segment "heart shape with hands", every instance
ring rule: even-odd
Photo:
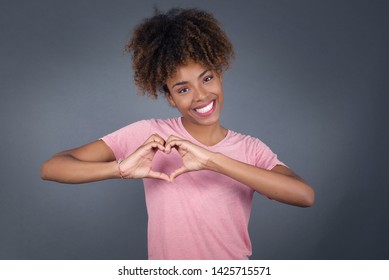
[[[201,147],[196,145],[191,142],[172,135],[165,141],[162,137],[157,134],[153,134],[133,153],[119,163],[119,171],[122,178],[130,179],[141,178],[153,178],[165,180],[171,182],[178,176],[184,173],[198,170],[207,169],[207,165],[213,153]],[[152,162],[157,152],[162,152],[166,154],[171,154],[172,149],[176,149],[181,157],[182,159],[182,166],[175,170],[169,175],[152,169]]]

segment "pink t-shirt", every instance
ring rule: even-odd
[[[172,183],[156,179],[144,179],[145,196],[148,215],[148,259],[246,259],[251,255],[252,251],[248,228],[252,199],[254,190],[224,175],[212,171],[202,170],[183,174],[175,179]],[[117,159],[125,158],[131,154],[152,134],[156,133],[166,140],[171,135],[175,135],[214,152],[219,152],[234,159],[269,170],[276,166],[284,164],[278,160],[276,155],[263,143],[259,139],[237,133],[229,130],[227,136],[214,146],[205,146],[192,137],[184,128],[180,118],[162,120],[147,120],[136,122],[106,136],[101,139],[113,150]],[[182,161],[177,151],[173,150],[171,154],[167,155],[158,151],[153,160],[153,169],[168,174],[182,165]]]

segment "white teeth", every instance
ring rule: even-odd
[[[210,104],[204,107],[199,109],[195,109],[196,111],[203,114],[209,112],[213,107],[214,102],[211,102]]]

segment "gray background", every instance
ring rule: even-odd
[[[178,116],[162,97],[155,101],[137,95],[133,83],[129,57],[121,53],[133,27],[142,19],[151,15],[155,2],[163,10],[178,5],[185,7],[199,7],[212,11],[221,22],[236,48],[236,59],[224,78],[225,104],[221,123],[228,128],[260,138],[272,148],[282,160],[313,185],[316,191],[316,203],[313,208],[303,209],[281,204],[256,195],[251,218],[250,230],[253,246],[253,259],[389,259],[388,187],[387,178],[388,170],[387,151],[388,133],[387,116],[388,95],[389,1],[192,1],[2,1],[0,5],[0,93],[0,149],[0,259],[147,259],[146,229],[147,218],[141,181],[114,180],[80,185],[66,185],[43,181],[39,177],[40,165],[54,153],[92,141],[129,123],[142,119]]]

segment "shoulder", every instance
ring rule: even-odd
[[[253,136],[235,132],[230,130],[230,136],[227,142],[230,150],[232,150],[235,155],[240,157],[245,162],[264,168],[268,169],[272,168],[276,164],[280,164],[275,153],[263,141],[258,138]]]
[[[145,120],[140,120],[126,125],[118,130],[119,131],[126,132],[133,130],[137,130],[135,131],[141,130],[146,133],[151,131],[150,130],[154,128],[170,126],[174,126],[176,119],[147,119]]]
[[[171,127],[175,127],[179,125],[179,118],[170,118],[166,119],[152,119],[146,120],[144,121],[148,123],[153,127],[164,127],[166,126]]]
[[[128,124],[105,136],[103,138],[112,137],[137,137],[143,139],[148,137],[154,133],[163,133],[166,131],[174,131],[179,129],[178,119],[171,118],[173,119],[153,119],[141,120]]]
[[[148,131],[151,125],[151,120],[141,120],[130,123],[122,127],[111,133],[111,134],[118,135],[129,134]]]
[[[258,138],[250,135],[248,135],[244,134],[230,130],[229,131],[229,136],[228,143],[230,143],[236,145],[252,146],[257,147],[263,147],[267,145]]]
[[[151,134],[156,133],[158,133],[161,137],[166,138],[170,136],[171,135],[175,135],[181,137],[183,137],[183,130],[181,124],[180,118],[171,118],[167,119],[154,119],[148,120],[150,126],[150,130]]]

